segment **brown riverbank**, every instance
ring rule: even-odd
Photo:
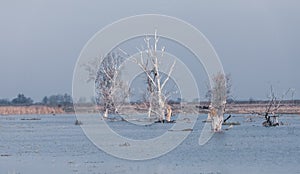
[[[238,114],[250,114],[263,113],[265,112],[268,105],[269,104],[229,104],[227,108],[227,113]],[[282,104],[280,108],[275,112],[278,114],[300,114],[300,105],[298,104]]]
[[[69,106],[70,107],[54,107],[38,105],[31,106],[0,106],[0,115],[14,115],[37,114],[41,115],[45,114],[73,114],[74,112],[73,107]],[[227,104],[226,113],[231,114],[252,114],[263,113],[266,109],[266,104]],[[175,103],[172,107],[174,113],[184,113],[188,114],[189,113],[193,114],[202,113],[208,113],[208,109],[201,108],[206,105],[192,104],[184,104],[180,105]],[[279,109],[277,113],[280,114],[300,114],[300,104],[283,104]],[[137,105],[128,105],[123,107],[121,112],[125,112],[129,114],[146,113],[147,109],[145,105],[141,106]],[[77,112],[82,113],[96,113],[103,109],[101,107],[97,107],[90,105],[84,106],[77,106]]]
[[[226,113],[229,114],[263,114],[266,110],[268,104],[252,104],[246,103],[242,104],[230,103],[232,104],[227,104],[226,109]],[[203,107],[207,107],[207,105],[191,104],[185,104],[187,105],[183,105],[182,109],[179,109],[179,106],[175,107],[175,113],[177,109],[177,111],[187,113],[207,113],[210,111],[207,109],[203,109]],[[282,104],[281,106],[276,113],[277,114],[299,114],[300,116],[300,104]]]
[[[61,114],[66,112],[60,107],[53,107],[43,106],[39,106],[33,105],[35,106],[0,106],[0,115],[17,115],[34,114]]]
[[[245,103],[241,104],[231,103],[232,104],[227,104],[226,111],[227,114],[262,114],[265,112],[268,105],[263,103],[259,104],[251,104]],[[207,109],[203,109],[203,106],[207,108],[207,104],[206,104],[185,103],[181,104],[172,104],[171,106],[174,113],[178,113],[193,114],[203,113],[204,114],[209,112],[209,110]],[[123,105],[118,111],[121,113],[131,114],[146,113],[148,112],[148,108],[144,105]],[[281,106],[276,113],[277,114],[296,114],[300,115],[300,104],[289,104],[285,103],[287,104],[282,104]],[[100,107],[77,107],[77,111],[81,113],[94,113],[103,110],[100,105]]]

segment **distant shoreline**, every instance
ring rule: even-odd
[[[35,114],[39,115],[54,114],[52,115],[59,114],[74,114],[75,112],[73,106],[54,106],[34,105],[29,106],[0,106],[0,115],[4,116],[7,115],[26,115]],[[246,103],[230,103],[232,104],[227,104],[226,113],[231,114],[253,114],[264,113],[266,107],[266,103],[256,103],[252,104]],[[207,104],[191,103],[183,103],[181,104],[173,104],[171,105],[173,109],[174,113],[196,114],[201,113],[207,113],[210,111],[206,108],[203,108],[203,106],[207,106]],[[296,104],[284,103],[278,110],[277,114],[300,114],[300,104]],[[85,105],[76,106],[77,113],[96,113],[101,110],[101,106]],[[147,108],[143,107],[139,105],[128,105],[123,108],[126,112],[134,114],[139,113],[147,113]]]
[[[38,105],[33,105],[29,106],[0,106],[0,115],[25,115],[36,114],[40,115],[53,114],[62,114],[67,113],[60,107],[54,107]]]

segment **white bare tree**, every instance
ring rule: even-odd
[[[223,117],[225,111],[226,105],[227,92],[226,85],[226,77],[221,73],[217,73],[213,78],[213,85],[211,91],[211,97],[210,114],[212,121],[212,130],[216,132],[218,132],[222,130],[222,126],[224,118]]]
[[[225,97],[225,101],[223,105],[224,105],[223,114],[224,114],[226,109],[226,105],[228,101],[233,101],[232,90],[232,79],[230,74],[226,74],[224,78],[224,75],[220,73],[217,74],[217,75],[213,77],[213,82],[215,87],[216,85],[220,88],[219,89],[213,88],[209,88],[211,87],[207,84],[208,91],[207,92],[205,97],[208,98],[208,99],[211,103],[209,107],[210,109],[214,108],[215,109],[215,107],[213,107],[213,105],[212,101],[215,100],[217,99],[212,97],[218,95],[219,95],[219,98],[222,94],[223,98],[218,100],[224,100],[224,96]],[[207,121],[212,121],[212,117],[216,111],[214,111],[208,113]],[[222,90],[221,92],[221,88],[222,86]],[[219,104],[220,106],[222,105],[220,104]],[[225,87],[225,92],[224,90]]]
[[[138,65],[142,70],[145,74],[147,78],[147,92],[149,93],[148,98],[149,105],[148,106],[148,114],[149,118],[153,113],[161,122],[165,117],[166,97],[163,92],[163,88],[164,89],[174,69],[176,63],[175,59],[169,69],[168,73],[165,74],[166,78],[162,78],[163,72],[160,71],[161,61],[160,61],[164,56],[165,46],[158,50],[158,46],[159,38],[155,30],[153,44],[151,44],[151,37],[146,36],[144,39],[146,45],[146,49],[142,50],[138,49],[140,54],[139,58],[133,56],[132,61]]]
[[[119,77],[120,70],[122,63],[124,59],[119,53],[115,52],[110,52],[106,57],[96,58],[92,61],[84,65],[86,69],[89,73],[89,77],[88,81],[95,81],[96,97],[96,103],[103,106],[104,117],[107,117],[108,113],[117,113],[117,107],[115,107],[125,101],[129,94],[129,89],[127,84],[122,81]],[[96,62],[100,60],[102,62]]]
[[[226,83],[226,100],[227,102],[231,100],[233,100],[234,96],[233,98],[232,91],[232,79],[231,74],[227,74],[225,75]],[[210,101],[211,101],[212,95],[212,88],[209,87],[211,86],[207,83],[206,85],[207,91],[205,95],[206,98]]]

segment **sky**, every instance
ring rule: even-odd
[[[249,1],[231,0],[223,1],[209,0],[205,1],[197,0],[184,1],[154,0],[150,1],[130,0],[124,1],[108,0],[104,1],[64,0],[29,0],[23,1],[22,0],[0,1],[0,98],[14,98],[19,92],[40,101],[44,96],[60,93],[71,93],[73,73],[78,56],[86,43],[93,35],[104,27],[119,19],[135,15],[146,14],[161,14],[175,17],[183,20],[193,25],[204,34],[214,47],[224,67],[225,72],[231,74],[233,86],[232,91],[235,99],[247,100],[251,98],[256,99],[265,99],[269,91],[270,85],[274,86],[279,95],[289,88],[295,88],[294,98],[300,99],[300,82],[299,78],[300,72],[300,33],[300,1],[294,0],[255,0]]]

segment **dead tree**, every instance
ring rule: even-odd
[[[103,58],[95,58],[95,60],[84,65],[86,69],[89,73],[89,77],[88,81],[95,81],[96,104],[103,106],[104,118],[110,113],[117,113],[117,108],[116,106],[125,101],[129,94],[129,89],[127,85],[119,78],[120,67],[124,59],[120,54],[116,52],[112,52]],[[96,62],[100,60],[102,62]]]
[[[162,74],[163,74],[160,70],[160,59],[163,59],[164,53],[165,48],[158,50],[158,44],[159,38],[155,30],[154,38],[154,42],[151,46],[151,37],[145,36],[144,41],[146,45],[146,50],[139,50],[140,56],[139,58],[132,58],[132,61],[138,65],[145,74],[147,79],[147,83],[148,101],[149,104],[148,109],[148,118],[153,114],[161,121],[165,118],[165,112],[166,98],[163,92],[163,90],[167,83],[170,78],[172,72],[173,72],[176,61],[175,60],[169,69],[168,75],[166,73],[166,78],[162,79]]]
[[[210,112],[209,114],[212,120],[212,130],[216,132],[218,132],[222,130],[222,126],[224,118],[223,117],[225,111],[226,105],[226,98],[227,94],[226,85],[226,78],[222,73],[218,73],[212,78],[213,82],[211,92],[211,99]]]
[[[207,85],[208,90],[205,96],[209,101],[211,103],[209,107],[210,111],[208,114],[207,120],[205,121],[212,121],[212,117],[215,115],[211,113],[216,113],[216,111],[211,111],[214,109],[216,109],[212,102],[214,100],[219,100],[219,103],[217,104],[219,108],[222,107],[223,109],[223,114],[225,113],[227,101],[232,100],[231,87],[232,89],[232,79],[230,74],[224,75],[220,73],[219,73],[214,77],[213,78],[213,87],[209,87],[209,85]],[[216,97],[216,94],[223,98],[213,98],[213,94]],[[221,100],[223,100],[223,104],[220,103]],[[217,102],[215,101],[214,101],[215,103]],[[224,98],[225,96],[225,100]]]
[[[270,93],[268,97],[269,99],[267,106],[266,104],[265,112],[261,115],[263,115],[266,121],[262,122],[263,126],[267,127],[274,126],[279,126],[279,122],[278,119],[279,115],[277,113],[280,107],[283,107],[282,102],[287,95],[291,92],[291,89],[288,89],[285,93],[284,92],[280,98],[277,97],[274,91],[273,86],[271,86],[270,89]],[[271,119],[272,117],[272,121]],[[292,94],[293,96],[293,93]]]

